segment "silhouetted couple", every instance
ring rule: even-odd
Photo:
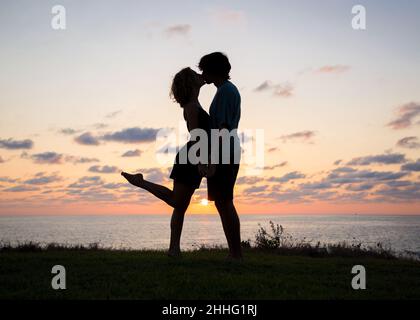
[[[130,183],[148,191],[174,208],[171,220],[171,236],[168,254],[177,257],[180,253],[180,241],[183,224],[184,216],[194,192],[200,185],[202,177],[207,177],[208,200],[215,201],[215,205],[219,213],[229,248],[229,258],[236,259],[242,259],[240,233],[240,222],[233,201],[234,187],[239,168],[240,147],[229,139],[228,151],[229,155],[228,163],[222,161],[222,142],[219,146],[216,155],[219,159],[216,163],[210,159],[210,154],[216,151],[214,147],[209,150],[208,161],[196,162],[191,163],[189,158],[185,161],[180,161],[181,150],[189,150],[197,141],[190,139],[186,145],[177,153],[170,176],[174,181],[172,190],[144,179],[141,173],[135,174],[121,173]],[[205,131],[210,139],[212,129],[235,132],[233,140],[239,141],[236,134],[240,117],[240,108],[241,98],[236,86],[231,83],[229,74],[231,67],[227,56],[219,52],[214,52],[201,58],[198,67],[202,71],[201,75],[189,68],[185,68],[176,74],[173,80],[171,88],[171,95],[181,107],[190,134],[194,129],[200,129]],[[200,89],[205,83],[215,85],[217,90],[209,109],[209,114],[202,108],[198,100]]]

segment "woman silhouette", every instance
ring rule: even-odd
[[[180,241],[185,212],[186,212],[195,189],[199,188],[202,177],[206,175],[207,171],[207,164],[192,164],[188,158],[186,164],[179,163],[179,156],[181,151],[179,151],[176,156],[170,177],[174,180],[172,190],[161,185],[153,183],[144,179],[142,173],[132,174],[120,172],[131,184],[148,191],[174,208],[171,220],[171,233],[170,244],[168,255],[177,257],[180,253]],[[208,114],[201,106],[198,99],[200,89],[205,83],[201,76],[190,68],[185,68],[176,74],[173,80],[171,88],[171,95],[176,102],[181,106],[188,130],[190,132],[195,129],[201,129],[206,131],[208,137],[210,137],[210,119]],[[183,148],[189,149],[195,142],[190,140]]]

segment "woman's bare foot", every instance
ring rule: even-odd
[[[142,187],[144,179],[143,180],[143,176],[141,173],[135,174],[130,174],[125,172],[121,172],[121,175],[125,177],[128,181],[130,183],[133,185],[138,187]]]

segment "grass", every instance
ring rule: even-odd
[[[170,258],[162,251],[144,251],[68,248],[55,248],[35,250],[16,249],[2,250],[0,254],[0,299],[420,299],[420,262],[401,259],[391,259],[365,256],[355,257],[314,257],[299,255],[281,255],[272,251],[250,248],[244,250],[245,260],[241,263],[237,263],[225,261],[226,249],[207,249],[185,252],[181,258]],[[351,285],[351,268],[359,263],[366,268],[367,290],[352,290]],[[67,290],[55,290],[51,289],[52,267],[59,264],[66,268]]]
[[[284,232],[282,226],[271,224],[271,233],[261,227],[256,236],[254,246],[250,240],[242,242],[244,249],[244,261],[240,263],[226,261],[227,249],[215,247],[184,252],[182,258],[170,258],[162,251],[103,248],[96,244],[88,246],[51,244],[43,245],[31,242],[16,245],[0,244],[0,299],[224,299],[282,299],[420,299],[420,261],[399,256],[383,246],[363,247],[360,243],[324,245],[295,240]],[[67,290],[52,290],[51,283],[53,276],[51,270],[54,265],[63,265],[66,269]],[[366,270],[367,290],[354,290],[351,286],[353,265],[363,265]]]

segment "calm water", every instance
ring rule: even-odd
[[[13,217],[0,217],[0,240],[13,243],[28,241],[47,243],[53,242],[71,244],[87,244],[97,242],[106,247],[143,248],[159,249],[168,247],[169,241],[169,215],[146,215],[124,216],[35,216]],[[283,226],[286,232],[298,240],[304,238],[313,242],[334,243],[341,241],[353,242],[357,240],[366,245],[373,245],[378,242],[391,246],[393,250],[402,251],[408,250],[420,254],[420,216],[305,216],[297,215],[293,216],[271,215],[241,215],[241,231],[243,240],[249,239],[254,240],[259,223],[267,228],[270,220]],[[182,246],[184,250],[193,249],[201,245],[225,245],[225,240],[221,223],[217,215],[186,215],[182,239]]]

